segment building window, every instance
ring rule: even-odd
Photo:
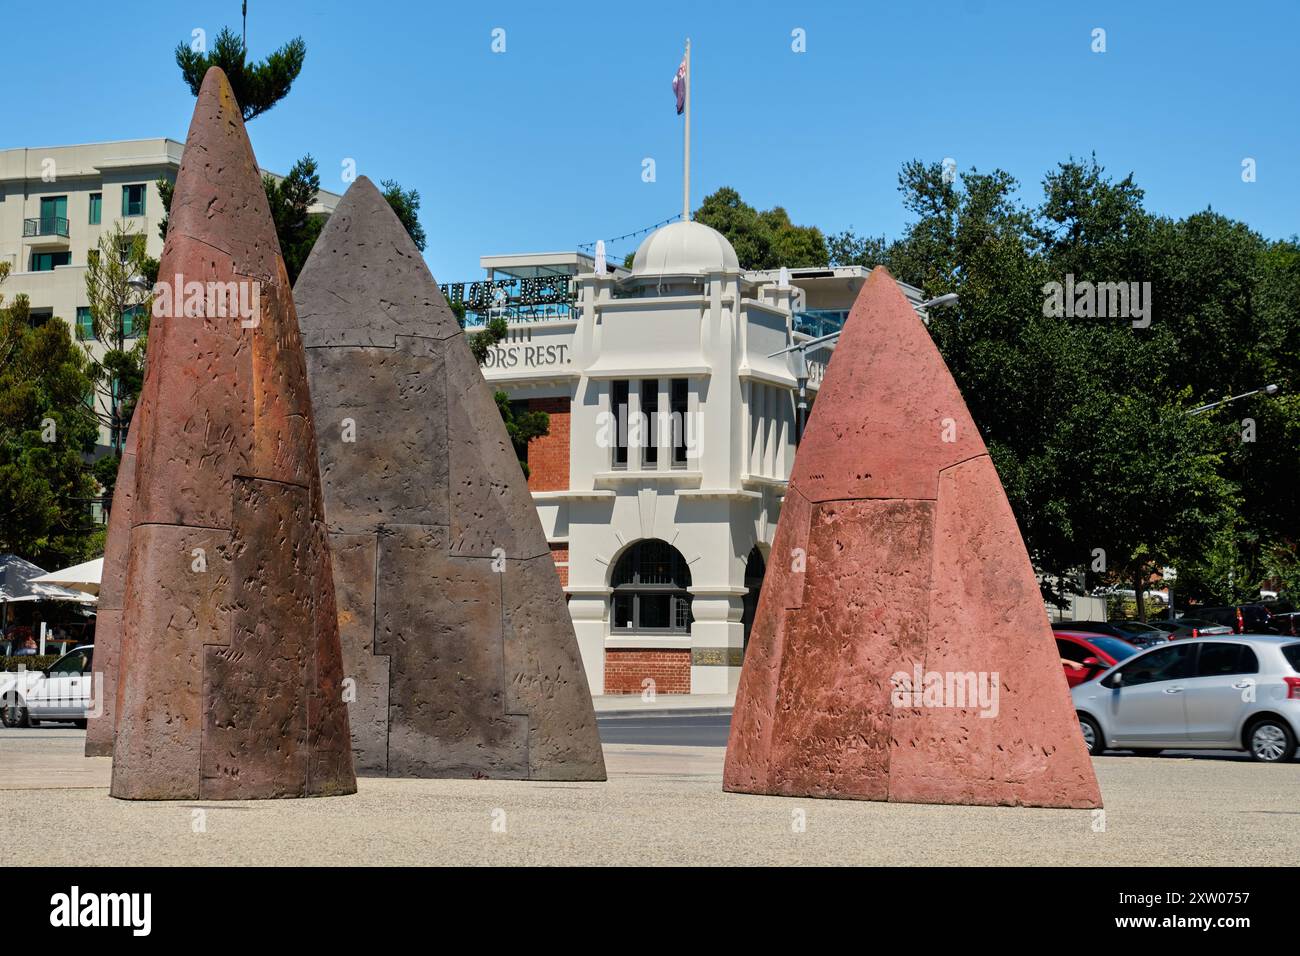
[[[85,341],[93,340],[95,338],[92,313],[89,307],[77,307],[76,314],[76,336],[78,340]]]
[[[643,470],[657,470],[659,458],[658,450],[659,432],[658,423],[659,401],[659,379],[643,379],[641,383],[641,391],[640,414],[642,443],[641,461]]]
[[[70,251],[60,251],[58,252],[33,252],[31,256],[31,272],[51,271],[57,266],[70,265]]]
[[[626,469],[628,465],[628,452],[629,380],[613,380],[611,384],[610,400],[615,432],[613,443],[613,457],[612,464],[614,469]]]
[[[122,216],[126,217],[133,216],[144,216],[145,209],[146,186],[142,184],[123,186],[122,195]]]
[[[673,446],[672,467],[677,468],[685,468],[687,463],[688,428],[689,424],[688,409],[688,380],[683,378],[671,379],[670,396],[670,409],[673,433]]]
[[[612,633],[651,633],[682,634],[689,633],[692,624],[689,567],[680,552],[662,540],[651,539],[635,543],[626,550],[615,566],[611,578],[613,593],[611,603]]]
[[[145,310],[143,306],[136,305],[129,308],[123,313],[122,320],[122,332],[123,338],[130,338],[134,337],[138,334],[140,323],[136,320],[142,316]]]
[[[101,224],[102,212],[102,193],[91,193],[89,197],[89,224],[94,225]]]

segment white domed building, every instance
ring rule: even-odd
[[[728,239],[707,225],[683,220],[647,235],[634,255],[631,270],[613,266],[599,275],[592,255],[561,253],[483,257],[488,282],[444,285],[444,294],[467,303],[471,325],[493,313],[507,316],[511,334],[484,362],[485,378],[523,407],[549,412],[551,431],[527,449],[531,489],[566,591],[592,693],[731,693],[736,689],[748,633],[795,452],[798,381],[791,356],[771,353],[838,328],[867,275],[863,267],[791,269],[789,273],[743,271]],[[833,344],[809,353],[807,395],[812,400]],[[915,303],[920,293],[903,286]]]

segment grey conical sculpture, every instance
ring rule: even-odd
[[[357,773],[374,775],[603,781],[605,769],[588,686],[558,576],[525,480],[493,398],[459,326],[412,240],[384,197],[364,176],[354,182],[324,228],[294,288],[317,429],[326,520],[330,535],[345,673],[355,684],[350,713]]]

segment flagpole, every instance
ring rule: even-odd
[[[686,85],[684,115],[684,168],[683,191],[683,221],[689,221],[691,216],[690,211],[690,143],[691,95],[693,83],[690,66],[690,39],[687,37],[685,52],[685,79]]]

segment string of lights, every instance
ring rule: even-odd
[[[608,238],[603,240],[608,247],[615,243],[645,235],[663,226],[682,219],[682,214],[678,213],[664,220],[617,237]],[[593,252],[597,241],[578,244],[578,250]]]

